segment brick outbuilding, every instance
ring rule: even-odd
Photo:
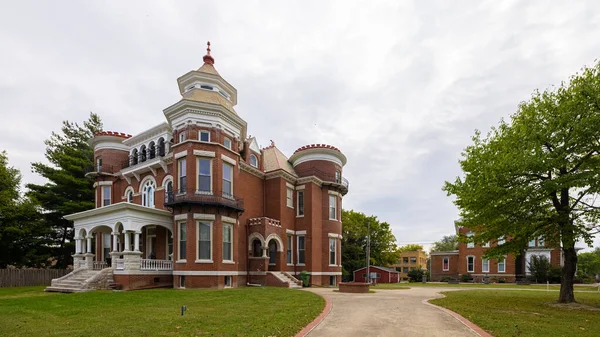
[[[369,266],[369,272],[371,275],[371,281],[374,283],[396,283],[400,282],[399,272],[393,269],[384,267],[376,266]],[[352,282],[366,282],[367,278],[367,274],[366,273],[367,267],[363,267],[353,272],[354,277]]]

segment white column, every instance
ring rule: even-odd
[[[88,253],[92,253],[92,238],[93,237],[89,236],[87,238],[87,247],[86,252]]]
[[[124,233],[124,238],[125,244],[124,251],[130,251],[129,246],[130,248],[130,233],[126,231]]]
[[[139,246],[140,240],[140,236],[141,232],[140,231],[136,231],[135,234],[134,245],[134,249],[137,253],[138,252],[140,251]]]
[[[111,233],[112,235],[113,248],[112,250],[113,252],[117,252],[118,250],[118,244],[117,239],[119,234],[114,232]]]

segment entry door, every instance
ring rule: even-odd
[[[277,246],[275,242],[273,241],[272,240],[269,244],[269,264],[275,264],[276,262]]]

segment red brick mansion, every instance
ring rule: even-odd
[[[126,289],[157,287],[193,288],[208,287],[214,288],[235,287],[251,284],[282,286],[296,286],[299,272],[307,271],[313,285],[335,285],[341,281],[341,218],[342,198],[348,191],[348,182],[341,173],[347,159],[340,150],[330,145],[316,144],[300,147],[288,158],[273,144],[261,149],[255,138],[247,136],[247,124],[234,109],[237,103],[237,90],[216,72],[209,48],[201,67],[185,74],[177,79],[181,100],[163,110],[166,121],[134,136],[115,132],[101,132],[89,140],[94,149],[95,164],[86,175],[95,180],[96,208],[64,217],[74,222],[76,250],[73,254],[75,272],[54,281],[49,290],[79,291],[105,287],[109,284]]]

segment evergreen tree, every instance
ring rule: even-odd
[[[46,147],[46,158],[53,165],[48,165],[40,162],[32,163],[32,170],[48,180],[46,184],[42,185],[28,184],[28,195],[38,201],[44,210],[44,216],[47,226],[51,229],[53,242],[53,255],[57,260],[56,268],[64,268],[71,264],[74,251],[74,235],[73,224],[62,217],[68,214],[79,212],[94,208],[94,196],[93,181],[85,177],[85,168],[93,165],[93,150],[88,143],[95,133],[102,131],[102,123],[98,115],[90,113],[89,119],[83,123],[83,126],[67,121],[63,122],[61,133],[52,132],[51,137],[45,141]]]
[[[49,263],[48,242],[48,231],[41,219],[39,208],[34,202],[27,198],[21,198],[19,188],[21,177],[19,170],[8,166],[8,160],[6,152],[0,152],[0,269],[8,266],[23,267],[43,267]]]

